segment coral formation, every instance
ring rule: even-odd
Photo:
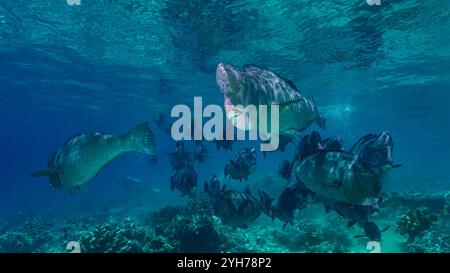
[[[438,220],[438,215],[433,213],[427,208],[418,208],[414,212],[410,211],[403,215],[397,217],[396,221],[397,229],[401,235],[408,235],[408,242],[410,242],[419,236]]]
[[[407,244],[408,251],[414,253],[450,253],[450,235],[443,237],[441,233],[437,231],[425,231],[422,236],[415,237],[412,241]]]
[[[332,227],[326,224],[321,221],[307,222],[302,221],[300,224],[298,224],[291,228],[275,230],[273,234],[274,239],[281,244],[287,247],[292,251],[307,252],[348,252],[348,251],[352,244],[349,236],[341,230]]]
[[[295,215],[294,225],[282,228],[282,223],[278,221],[273,222],[267,217],[261,217],[246,229],[234,229],[221,223],[213,214],[210,201],[201,195],[181,206],[169,206],[153,211],[137,208],[118,213],[114,216],[102,214],[91,214],[72,216],[65,218],[55,217],[29,216],[4,222],[0,234],[0,252],[66,252],[66,244],[71,241],[79,241],[82,252],[292,252],[356,252],[365,251],[367,238],[353,239],[352,235],[359,235],[362,231],[349,232],[343,220],[337,215],[326,215],[322,207],[313,205]],[[410,252],[450,252],[449,229],[450,225],[445,210],[440,213],[433,211],[441,206],[416,208],[417,202],[414,194],[414,204],[402,201],[402,208],[397,208],[391,201],[384,204],[389,207],[381,215],[387,223],[392,221],[392,215],[402,215],[397,218],[397,232],[409,237],[406,243],[399,241],[398,249]]]
[[[82,236],[80,243],[81,243],[81,248],[83,252],[93,253],[115,253],[138,252],[143,252],[143,247],[142,243],[147,235],[144,230],[132,224],[128,225],[115,221],[111,221],[103,225],[96,226],[93,230]]]
[[[217,252],[221,250],[221,246],[225,239],[225,237],[219,230],[213,218],[209,204],[204,198],[198,198],[188,202],[186,206],[181,212],[171,219],[165,219],[168,221],[159,223],[155,228],[155,234],[158,236],[164,237],[171,241],[176,250],[182,252]]]
[[[415,209],[423,207],[427,207],[431,212],[436,213],[440,213],[444,212],[446,208],[446,204],[448,204],[450,199],[446,194],[442,193],[428,193],[406,192],[402,193],[396,192],[388,192],[383,194],[383,206],[392,208],[397,209]]]
[[[0,253],[13,253],[32,252],[33,250],[33,239],[28,236],[27,234],[20,232],[8,232],[0,236]]]
[[[175,206],[169,206],[171,205],[164,207],[156,211],[151,212],[145,222],[146,224],[151,225],[156,225],[166,223],[172,219],[176,217],[176,215],[180,214],[183,208]]]

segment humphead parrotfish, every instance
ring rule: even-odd
[[[205,192],[210,196],[214,215],[220,218],[222,224],[237,228],[247,228],[249,224],[259,217],[261,214],[262,208],[260,200],[253,196],[248,186],[245,191],[227,190],[225,185],[222,186],[215,175],[210,182],[205,182],[204,187]]]
[[[156,148],[154,135],[146,122],[138,125],[127,134],[119,136],[101,133],[86,133],[75,136],[71,138],[52,155],[48,162],[48,168],[33,173],[32,176],[49,176],[50,183],[54,188],[59,189],[65,187],[71,192],[78,190],[88,192],[87,183],[94,177],[109,163],[118,157],[129,152],[135,152],[145,154],[156,158]]]
[[[216,145],[217,150],[218,150],[222,149],[226,151],[228,150],[232,151],[232,147],[234,142],[234,140],[228,139],[226,137],[226,128],[224,128],[223,131],[223,136],[221,140],[215,139],[214,141]]]
[[[255,148],[244,148],[238,153],[234,159],[230,159],[229,162],[225,164],[224,173],[224,177],[230,177],[236,180],[243,181],[241,179],[248,180],[249,175],[253,174],[256,170],[257,156]]]
[[[200,141],[196,141],[195,144],[195,146],[193,154],[194,160],[199,161],[197,162],[203,163],[209,158],[207,149],[204,144]]]
[[[160,112],[160,113],[157,120],[154,120],[155,123],[159,129],[169,134],[171,133],[171,129],[170,120],[169,116],[164,112]]]
[[[305,136],[300,143],[296,153],[296,160],[292,166],[291,175],[304,183],[306,187],[321,197],[338,202],[343,202],[365,206],[377,206],[377,202],[382,186],[385,173],[390,169],[399,166],[393,164],[392,158],[393,144],[392,138],[390,134],[386,132],[368,137],[363,137],[351,151],[345,151],[341,149],[342,145],[337,140],[324,143],[316,131],[309,136]]]
[[[235,126],[243,130],[249,130],[257,128],[257,122],[251,119],[246,120],[241,108],[235,106],[241,105],[245,107],[249,105],[253,105],[257,107],[261,105],[279,105],[279,134],[297,137],[299,132],[304,131],[314,122],[322,129],[326,129],[326,120],[318,110],[312,98],[303,96],[293,82],[282,77],[268,69],[259,67],[254,65],[246,65],[241,69],[229,64],[220,63],[217,67],[216,74],[216,81],[224,97],[224,101],[227,118],[232,121]]]
[[[181,192],[183,196],[187,195],[192,198],[196,196],[197,186],[197,173],[192,165],[193,164],[187,164],[182,166],[175,174],[171,176],[170,181],[170,187],[173,192],[176,189]]]
[[[354,237],[368,237],[372,241],[381,241],[381,232],[385,231],[391,226],[388,226],[380,230],[375,222],[369,220],[369,215],[373,213],[374,209],[369,206],[360,206],[348,203],[342,202],[328,202],[324,201],[325,209],[327,213],[331,210],[335,211],[341,216],[348,220],[347,226],[351,227],[357,223],[364,231],[364,235],[358,235]]]
[[[287,188],[282,192],[278,198],[276,205],[272,205],[272,202],[274,199],[268,197],[268,194],[262,191],[259,191],[259,195],[263,205],[263,212],[274,220],[276,217],[285,223],[283,226],[284,227],[288,224],[293,225],[294,216],[294,212],[301,209],[305,208],[308,202],[308,196],[313,196],[314,194],[308,189],[304,186],[302,182],[297,182],[292,186]]]
[[[179,170],[184,166],[188,164],[191,164],[193,160],[190,153],[186,151],[185,146],[183,141],[180,141],[176,142],[175,150],[172,152],[166,154],[169,156],[169,160],[170,164],[174,170]]]

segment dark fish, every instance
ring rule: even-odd
[[[194,160],[195,160],[201,163],[205,162],[208,158],[208,152],[206,148],[202,142],[200,141],[196,141],[195,144],[194,156]]]
[[[167,153],[169,156],[169,161],[171,165],[174,170],[179,170],[184,166],[192,163],[192,159],[190,153],[186,152],[185,149],[184,142],[179,140],[176,144],[175,151],[171,153]]]
[[[279,168],[278,172],[281,177],[289,182],[290,180],[291,172],[291,168],[292,166],[290,161],[288,160],[284,160],[281,164]]]
[[[307,157],[315,154],[323,149],[322,143],[322,139],[320,135],[317,131],[312,131],[311,134],[305,136],[301,139],[296,148],[292,162],[295,162],[300,161]]]
[[[237,156],[233,159],[229,160],[229,163],[225,164],[224,177],[230,177],[236,180],[242,181],[242,179],[247,180],[249,175],[255,172],[256,166],[256,160],[257,156],[254,148],[245,148],[239,152]]]
[[[327,213],[331,210],[336,211],[339,215],[343,217],[349,221],[347,226],[350,227],[357,224],[363,228],[365,235],[372,241],[381,241],[381,232],[387,229],[386,228],[381,231],[378,227],[374,222],[369,220],[369,215],[373,213],[374,209],[370,206],[361,206],[349,203],[341,202],[325,202],[325,209]],[[354,236],[357,237],[363,237],[361,236]]]
[[[206,182],[204,188],[206,193],[211,197],[214,215],[215,215],[221,219],[222,224],[237,228],[247,228],[249,224],[260,216],[262,207],[260,201],[252,195],[248,187],[244,192],[232,190],[227,190],[225,185],[220,188],[220,183],[215,176],[214,176],[210,183]]]
[[[232,146],[234,142],[234,140],[230,140],[226,138],[226,131],[224,128],[223,133],[223,135],[222,140],[215,139],[214,141],[216,145],[217,150],[218,150],[222,149],[226,151],[227,150],[232,150]]]
[[[314,194],[306,188],[301,182],[297,182],[292,186],[285,189],[280,195],[275,206],[272,206],[268,200],[272,200],[274,199],[269,199],[267,194],[260,191],[260,199],[267,202],[262,202],[265,207],[263,210],[265,213],[273,219],[277,218],[286,223],[283,227],[289,224],[293,225],[294,213],[296,210],[300,210],[304,208],[308,202],[308,196]]]
[[[279,135],[279,145],[277,150],[276,150],[272,152],[279,151],[284,152],[286,148],[286,146],[294,140],[292,137],[283,135]],[[263,151],[263,155],[265,159],[266,156],[266,151]],[[265,143],[269,143],[269,141],[265,141]]]
[[[362,205],[375,204],[381,189],[383,178],[383,174],[376,169],[371,168],[359,160],[358,156],[344,151],[321,151],[315,154],[295,163],[292,172],[299,179],[304,182],[307,187],[318,195],[328,199]]]
[[[170,178],[170,187],[172,191],[176,189],[182,193],[181,197],[187,195],[190,197],[195,197],[196,193],[197,185],[197,174],[195,170],[192,165],[186,164],[179,170]]]
[[[157,120],[154,121],[160,130],[161,130],[169,134],[171,133],[171,127],[169,118],[167,114],[163,112],[160,112],[160,113]]]
[[[298,179],[304,182],[307,187],[321,197],[335,201],[351,203],[357,205],[370,205],[377,206],[377,202],[384,176],[386,172],[392,164],[392,139],[388,133],[383,133],[378,136],[371,135],[362,139],[348,152],[341,150],[341,143],[343,142],[336,138],[332,141],[328,141],[325,145],[333,148],[329,151],[323,147],[321,137],[317,134],[304,137],[300,143],[296,154],[297,160],[294,164],[292,171]]]
[[[243,115],[240,109],[234,106],[240,105],[244,106],[253,105],[257,107],[260,105],[270,105],[275,104],[280,106],[280,114],[279,130],[281,135],[288,135],[296,137],[298,132],[305,131],[314,121],[323,129],[327,128],[325,119],[318,110],[312,98],[307,98],[303,96],[293,82],[286,79],[267,69],[252,65],[246,65],[241,69],[229,64],[220,63],[217,67],[216,74],[216,81],[224,97],[224,102],[227,113],[227,117],[232,120],[234,125],[239,127],[240,115]],[[256,128],[258,124],[248,124],[247,126],[240,129]]]
[[[393,140],[391,135],[387,132],[383,132],[378,135],[374,134],[369,134],[363,137],[356,143],[353,146],[350,150],[351,153],[358,155],[361,160],[375,166],[380,167],[391,168],[400,167],[401,165],[393,163]]]
[[[48,168],[34,173],[31,176],[49,176],[50,183],[53,187],[58,189],[64,187],[68,188],[71,193],[77,190],[88,192],[87,183],[93,178],[114,159],[128,152],[135,152],[145,154],[155,158],[156,154],[156,148],[154,135],[148,126],[147,121],[137,126],[128,133],[124,135],[118,136],[100,133],[87,133],[78,135],[70,139],[52,155],[48,163]]]
[[[337,137],[329,138],[322,140],[321,145],[322,146],[324,150],[331,150],[342,151],[344,150],[343,141],[340,136],[335,136]]]
[[[292,159],[290,162],[287,160],[283,161],[279,169],[279,173],[281,177],[290,182],[293,165],[297,162],[302,160],[306,157],[313,154],[317,153],[319,151],[323,150],[322,139],[319,133],[313,130],[310,135],[304,136],[297,145]]]

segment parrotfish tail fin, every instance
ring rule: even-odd
[[[319,127],[324,130],[326,129],[326,120],[324,116],[320,113],[314,101],[312,96],[311,96],[307,98],[307,100],[310,105],[313,112],[314,118],[314,120]]]
[[[148,155],[154,157],[156,156],[156,144],[154,135],[149,126],[148,122],[145,122],[138,125],[128,133],[126,137],[131,144],[134,151]]]
[[[272,203],[274,199],[270,197],[267,193],[258,189],[258,193],[263,213],[272,218],[273,221],[274,216]]]
[[[284,160],[280,166],[279,169],[279,175],[289,183],[290,181],[291,171],[292,167],[291,163],[287,160]]]

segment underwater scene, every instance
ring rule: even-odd
[[[0,7],[0,196],[0,253],[142,253],[196,252],[231,253],[450,253],[450,1],[442,0],[188,0],[0,0]]]

